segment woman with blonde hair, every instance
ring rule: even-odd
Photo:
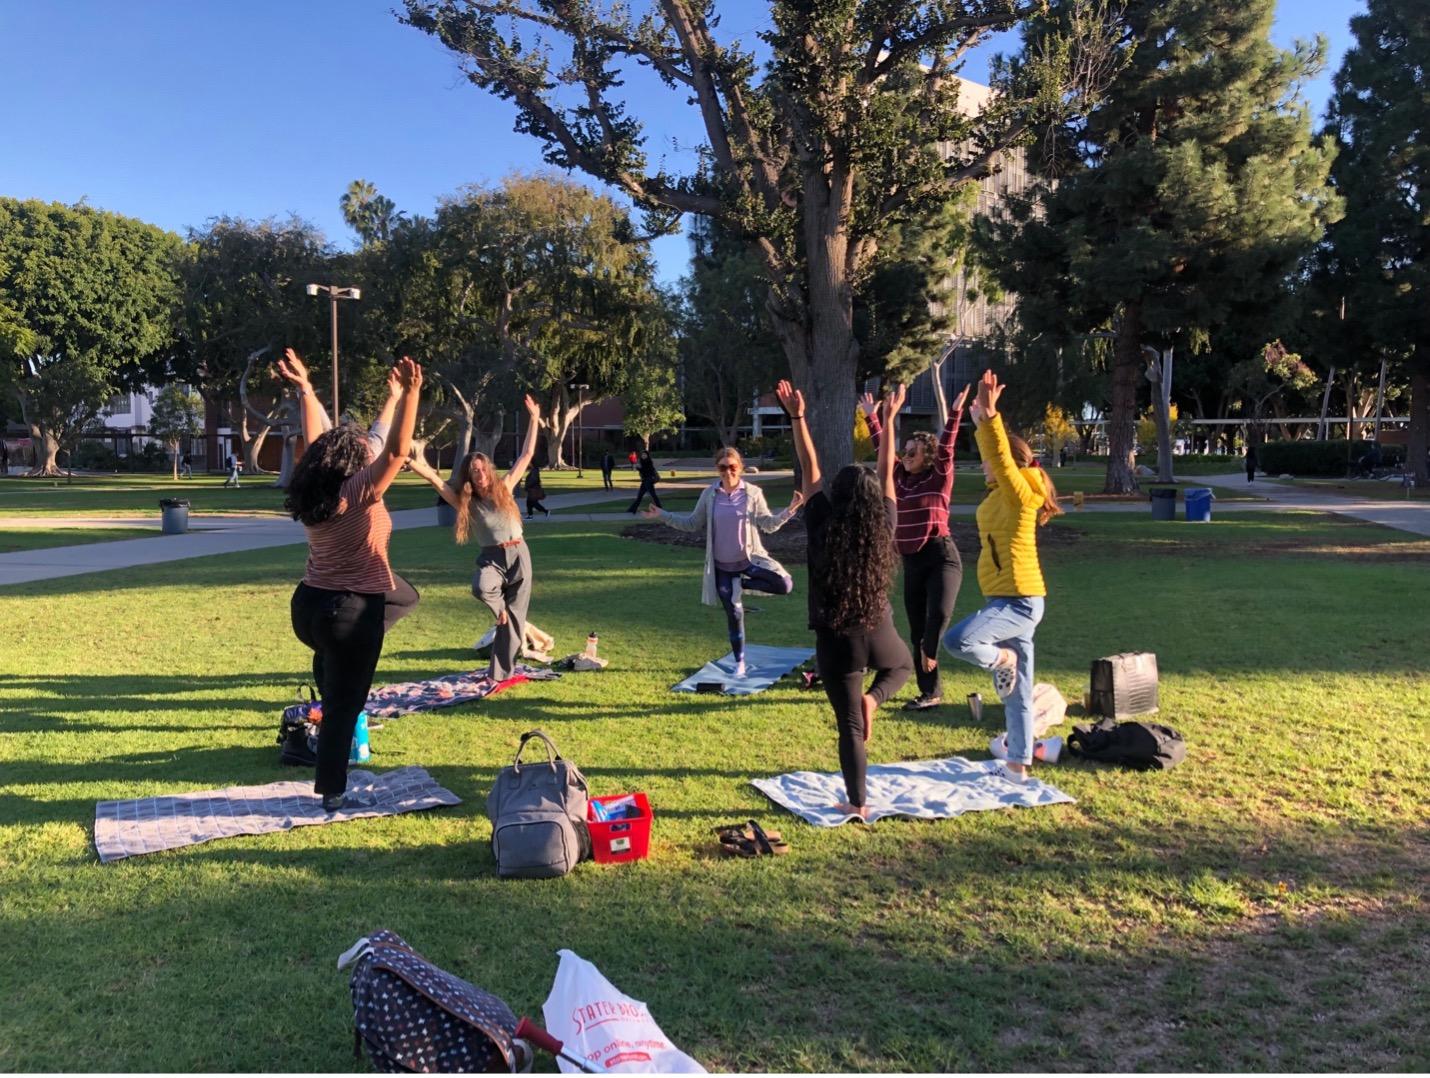
[[[514,676],[522,647],[532,585],[530,553],[524,540],[521,515],[512,492],[524,475],[534,453],[541,418],[539,404],[528,394],[523,401],[530,421],[521,453],[504,476],[499,476],[491,458],[483,452],[468,453],[451,482],[444,481],[439,473],[421,457],[414,459],[411,469],[431,484],[457,512],[454,533],[457,544],[464,544],[475,537],[480,549],[471,591],[491,612],[498,624],[491,651],[490,678],[499,682]]]
[[[991,371],[985,371],[977,387],[977,397],[971,409],[982,466],[990,490],[976,512],[981,539],[978,578],[986,602],[982,609],[953,626],[944,637],[944,646],[954,655],[991,672],[996,693],[1005,703],[1006,734],[994,739],[991,751],[1003,761],[1002,774],[1019,783],[1027,780],[1036,749],[1033,735],[1034,633],[1044,614],[1046,590],[1037,552],[1036,529],[1061,513],[1056,489],[1026,442],[1007,432],[996,406],[1004,388]]]
[[[777,532],[794,514],[804,498],[798,492],[783,513],[771,514],[761,489],[743,480],[744,464],[738,449],[726,446],[716,452],[715,462],[720,478],[702,492],[691,514],[676,514],[654,506],[643,513],[647,518],[658,519],[678,530],[692,532],[705,528],[706,536],[702,602],[709,606],[718,603],[725,608],[736,679],[746,677],[743,589],[749,589],[776,595],[788,595],[793,589],[792,577],[767,553],[759,534]]]

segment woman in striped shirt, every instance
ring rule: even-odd
[[[482,452],[470,452],[456,471],[455,487],[420,457],[412,461],[412,470],[431,484],[457,512],[454,532],[458,545],[474,537],[481,548],[472,585],[473,595],[489,609],[497,622],[488,676],[499,683],[515,675],[523,643],[532,587],[532,570],[529,551],[524,541],[521,514],[512,493],[529,467],[535,450],[541,419],[539,404],[528,394],[523,401],[529,417],[527,433],[520,455],[504,476],[498,476],[492,459]]]
[[[906,710],[921,710],[938,706],[942,701],[937,655],[940,638],[950,622],[963,574],[960,554],[948,528],[948,515],[955,475],[955,444],[969,390],[967,386],[953,404],[939,441],[926,431],[911,433],[893,470],[898,513],[894,544],[902,559],[904,603],[911,637],[919,695],[905,705]],[[866,392],[860,399],[874,446],[878,450],[883,432],[874,398]]]
[[[408,459],[422,381],[422,368],[405,356],[393,370],[402,395],[382,452],[372,457],[364,431],[347,423],[323,432],[323,411],[300,359],[290,348],[276,366],[279,374],[298,391],[306,449],[291,478],[284,505],[305,526],[309,547],[306,571],[291,600],[291,619],[296,636],[314,651],[313,675],[324,705],[324,718],[319,727],[315,789],[329,813],[343,806],[351,742],[359,714],[365,704],[383,643],[385,594],[395,587],[387,555],[392,523],[381,497]]]

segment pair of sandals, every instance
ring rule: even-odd
[[[753,857],[787,855],[791,848],[778,831],[766,832],[753,818],[743,824],[723,825],[715,828],[723,856],[749,858]]]

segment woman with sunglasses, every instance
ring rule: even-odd
[[[805,515],[809,573],[809,627],[815,632],[817,668],[835,714],[839,757],[848,799],[834,807],[846,815],[867,820],[867,749],[876,710],[907,682],[913,662],[909,651],[894,627],[888,595],[897,563],[892,535],[896,519],[892,433],[906,387],[894,386],[882,404],[891,436],[881,448],[876,472],[857,464],[846,465],[826,483],[806,420],[804,395],[785,380],[777,384],[777,397],[789,416],[803,479],[802,495],[809,500]],[[875,674],[866,691],[864,682],[870,669]]]
[[[704,528],[707,536],[702,602],[709,605],[721,604],[726,610],[729,638],[735,662],[734,675],[738,680],[746,677],[743,588],[778,595],[788,595],[793,589],[792,577],[768,555],[759,534],[775,532],[792,518],[804,498],[797,492],[788,507],[778,515],[771,514],[762,490],[743,480],[743,459],[735,447],[722,447],[715,456],[719,479],[704,490],[690,514],[677,514],[652,506],[643,516],[659,520],[676,529],[691,532]]]
[[[948,516],[955,475],[954,450],[969,387],[965,387],[953,404],[938,442],[928,431],[917,431],[908,436],[893,473],[897,507],[895,546],[902,560],[904,605],[910,631],[919,695],[905,705],[905,710],[924,710],[942,704],[938,656],[939,642],[950,621],[964,574],[958,549],[949,531]],[[880,448],[883,430],[873,395],[865,393],[860,400],[874,447]]]

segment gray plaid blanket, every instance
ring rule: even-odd
[[[384,816],[461,803],[461,799],[436,783],[422,767],[409,766],[378,775],[357,769],[349,773],[345,808],[330,814],[323,811],[320,797],[313,792],[311,779],[100,803],[96,806],[95,847],[102,863],[232,836],[283,831],[299,826],[319,825],[377,816]]]

